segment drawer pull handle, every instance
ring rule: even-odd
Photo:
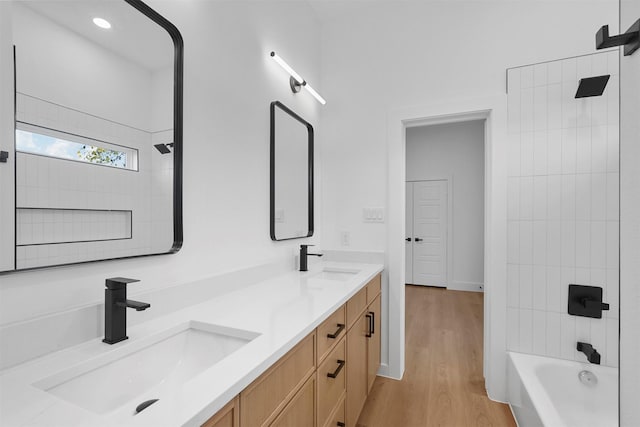
[[[375,334],[375,312],[370,312],[368,313],[372,316],[370,317],[371,327],[370,325],[371,334]]]
[[[338,427],[345,427],[345,423],[343,422],[338,421],[337,424]]]
[[[345,324],[341,324],[339,323],[337,324],[338,328],[333,334],[327,334],[327,338],[333,339],[337,338],[344,329],[345,328]]]
[[[372,327],[372,316],[370,311],[369,313],[364,316],[368,319],[368,329],[365,336],[368,338],[372,337],[372,332],[373,334]]]
[[[336,378],[345,365],[345,361],[343,360],[337,360],[337,361],[339,365],[336,370],[332,373],[327,373],[327,376],[330,378]]]

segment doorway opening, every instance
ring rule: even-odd
[[[406,139],[405,254],[405,284],[432,286],[455,290],[483,292],[484,286],[484,152],[485,120],[468,121],[411,127],[406,129]]]
[[[502,171],[507,169],[507,147],[505,135],[495,132],[493,123],[506,121],[506,112],[503,106],[503,96],[454,99],[446,103],[400,108],[390,111],[388,117],[388,137],[387,141],[388,159],[388,199],[386,260],[388,297],[383,303],[388,314],[387,334],[388,344],[388,363],[383,366],[383,375],[398,379],[402,378],[405,370],[405,273],[406,217],[405,213],[406,179],[406,131],[411,128],[432,125],[466,122],[477,120],[484,121],[484,238],[483,359],[483,373],[486,390],[492,400],[506,401],[506,371],[505,320],[504,300],[506,293],[506,276],[502,268],[506,261],[506,225],[503,221],[502,211],[506,209],[506,188],[498,184],[503,181]]]

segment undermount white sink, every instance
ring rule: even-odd
[[[361,270],[356,270],[337,268],[330,268],[326,267],[318,273],[312,277],[323,280],[340,281],[344,281],[351,280]]]
[[[99,414],[107,413],[129,402],[132,406],[132,413],[143,400],[160,397],[165,390],[173,389],[189,380],[231,354],[257,337],[258,333],[195,321],[190,321],[162,333],[155,335],[148,340],[143,339],[123,345],[122,347],[90,361],[77,365],[33,384],[34,386],[80,407]]]

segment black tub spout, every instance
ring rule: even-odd
[[[589,362],[595,364],[600,364],[601,359],[601,355],[597,351],[591,344],[582,342],[577,342],[577,350],[585,354]]]

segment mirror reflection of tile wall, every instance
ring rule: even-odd
[[[7,1],[0,4],[0,113],[0,131],[5,142],[15,140],[15,156],[9,145],[10,160],[0,172],[2,193],[16,194],[0,206],[0,271],[4,271],[141,255],[169,253],[174,243],[174,158],[173,149],[162,155],[152,144],[180,144],[173,132],[176,82],[174,74],[176,46],[167,30],[124,1],[99,0],[88,2],[53,0],[45,2]],[[105,37],[103,32],[82,17],[99,11],[112,18],[119,37]],[[14,119],[14,91],[16,95],[16,123]]]
[[[16,165],[17,239],[16,263],[17,269],[112,258],[166,251],[172,240],[172,155],[162,155],[152,147],[152,143],[167,142],[174,136],[172,131],[150,133],[24,95],[17,94],[17,120],[46,128],[55,125],[57,130],[75,135],[92,135],[95,139],[137,149],[139,170],[129,170],[26,153],[18,152]],[[58,210],[68,210],[64,215]],[[73,240],[66,240],[71,235]]]

